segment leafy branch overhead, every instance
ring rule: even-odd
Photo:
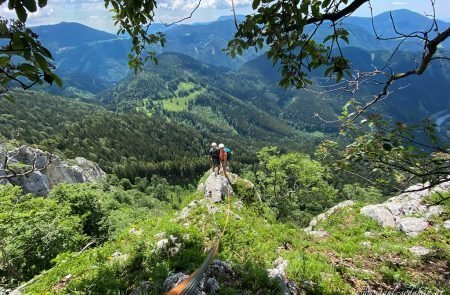
[[[60,79],[54,72],[54,66],[50,63],[53,59],[52,54],[40,43],[36,34],[25,25],[29,14],[36,12],[38,8],[44,8],[47,4],[47,0],[9,0],[7,4],[10,10],[14,10],[17,16],[17,20],[10,20],[0,17],[0,39],[4,45],[0,46],[0,94],[5,93],[9,84],[17,85],[24,89],[28,89],[36,84],[51,83],[55,82],[60,88],[62,84]],[[113,18],[120,34],[128,34],[131,38],[133,46],[129,55],[129,65],[136,71],[143,67],[144,62],[150,59],[156,63],[156,51],[148,49],[150,45],[159,44],[164,45],[164,37],[161,33],[153,34],[147,34],[149,26],[153,21],[154,13],[157,5],[155,0],[132,1],[105,0],[105,8],[112,7]],[[6,4],[7,0],[0,0],[0,5]]]
[[[265,43],[268,47],[267,56],[272,60],[274,65],[279,63],[282,77],[279,85],[286,87],[292,85],[298,88],[302,88],[312,83],[308,76],[311,71],[319,68],[324,69],[325,76],[334,77],[337,82],[341,81],[346,75],[350,77],[351,61],[344,56],[341,46],[345,43],[349,44],[349,33],[342,25],[343,20],[365,4],[370,4],[370,0],[344,0],[302,1],[298,0],[286,1],[254,0],[252,5],[256,13],[252,15],[247,15],[245,20],[239,24],[235,38],[229,42],[227,51],[233,57],[249,48],[262,49]],[[395,81],[411,75],[421,75],[433,59],[449,59],[439,54],[438,46],[450,36],[450,28],[438,28],[434,13],[435,9],[434,0],[430,0],[433,11],[431,28],[423,31],[411,32],[406,34],[398,31],[393,18],[391,17],[396,36],[388,38],[378,35],[374,25],[373,30],[378,40],[398,40],[400,44],[393,54],[395,54],[406,39],[410,39],[423,43],[423,53],[418,67],[402,73],[383,73],[387,74],[385,85],[381,92],[374,97],[373,104],[388,94],[388,87]],[[332,33],[320,41],[315,38],[319,29],[325,27],[332,28]],[[349,80],[349,84],[354,85],[353,81]]]

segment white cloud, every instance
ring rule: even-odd
[[[231,8],[232,5],[231,0],[161,0],[163,1],[158,1],[158,6],[161,8],[173,10],[192,10],[198,5],[199,1],[201,1],[200,8],[205,9],[222,9]],[[252,0],[234,0],[235,7],[247,7],[251,5]]]

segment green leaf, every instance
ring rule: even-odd
[[[34,53],[34,57],[37,63],[41,69],[46,70],[48,69],[48,64],[46,60],[43,56],[36,52]]]
[[[23,0],[23,4],[28,11],[31,12],[35,12],[37,11],[37,7],[36,0]]]
[[[53,78],[55,83],[60,87],[62,87],[62,80],[55,74],[54,73],[50,73],[50,74]]]
[[[323,43],[325,43],[331,39],[333,38],[334,40],[335,36],[333,33],[332,35],[328,35],[323,41]]]
[[[254,0],[252,4],[252,8],[255,10],[260,4],[260,0]]]
[[[16,14],[18,18],[21,22],[25,23],[27,19],[27,13],[24,7],[22,6],[18,6],[15,8]]]
[[[47,4],[47,0],[38,0],[38,4],[40,8],[42,8],[46,6]]]
[[[10,63],[10,57],[8,56],[0,56],[0,67],[4,67]]]

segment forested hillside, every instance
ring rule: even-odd
[[[0,133],[9,140],[16,139],[20,142],[37,145],[45,149],[63,154],[69,158],[82,156],[99,163],[107,172],[114,173],[121,178],[129,178],[132,182],[137,177],[145,177],[149,179],[155,174],[177,183],[191,182],[200,176],[208,166],[207,153],[211,141],[224,142],[233,149],[235,156],[232,164],[236,169],[255,162],[257,149],[269,144],[274,144],[285,150],[308,150],[312,152],[316,144],[321,140],[321,136],[293,130],[286,124],[267,114],[228,95],[217,97],[211,94],[205,94],[197,98],[197,106],[191,106],[191,111],[187,111],[189,105],[177,104],[177,100],[184,100],[180,97],[174,97],[175,102],[170,103],[170,99],[161,101],[174,108],[182,106],[179,113],[167,110],[156,101],[149,100],[149,106],[156,105],[155,109],[141,106],[142,100],[128,101],[133,107],[122,112],[113,112],[102,107],[34,91],[22,92],[14,92],[16,99],[14,103],[4,99],[0,103],[1,110],[0,121],[2,125]],[[131,86],[137,91],[148,91],[152,88]],[[190,84],[176,80],[172,83]]]

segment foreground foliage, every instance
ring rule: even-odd
[[[216,229],[224,225],[227,204],[216,204],[216,214],[208,211],[209,202],[204,200],[193,207],[187,217],[179,219],[178,211],[194,201],[204,199],[201,194],[171,185],[155,175],[151,180],[143,179],[132,185],[127,179],[120,180],[111,176],[108,182],[96,185],[88,184],[60,185],[52,190],[50,197],[46,199],[22,195],[19,189],[11,186],[0,187],[3,249],[2,260],[9,259],[10,265],[1,264],[2,284],[8,286],[33,278],[23,291],[27,294],[55,294],[84,293],[107,294],[121,292],[128,293],[145,283],[151,294],[160,294],[163,281],[172,273],[181,271],[189,274],[199,266],[216,237]],[[261,203],[250,191],[245,181],[237,182],[236,195],[231,199],[232,211],[242,218],[232,217],[220,247],[218,258],[230,263],[237,275],[231,282],[219,280],[221,287],[220,294],[254,294],[263,290],[265,294],[281,294],[278,282],[268,278],[267,271],[278,257],[288,260],[287,276],[309,294],[347,294],[369,288],[386,291],[426,290],[431,291],[448,290],[446,273],[450,264],[450,234],[440,224],[450,216],[450,202],[438,195],[430,197],[430,202],[442,201],[446,210],[443,216],[432,220],[432,226],[414,239],[394,229],[382,228],[375,222],[359,214],[360,204],[339,211],[317,225],[330,233],[327,238],[317,238],[304,232],[303,228],[287,220],[298,221],[297,202],[317,189],[325,194],[333,191],[329,184],[314,178],[315,173],[324,173],[323,167],[303,155],[289,154],[267,156],[263,170],[268,180],[274,181],[268,169],[278,169],[278,176],[283,176],[283,169],[293,169],[303,188],[295,193],[303,198],[292,198],[291,207],[280,220],[279,211],[284,210],[266,194],[268,202]],[[378,192],[353,185],[345,187],[339,194],[371,201],[381,198]],[[181,244],[180,251],[174,254],[166,249],[157,246],[158,240],[171,235],[175,236]],[[419,245],[432,249],[429,254],[421,258],[410,253],[407,248]],[[282,177],[276,183],[276,187],[285,190],[290,180]],[[245,205],[240,209],[233,204],[242,198]],[[297,163],[302,163],[309,173],[303,174]],[[315,198],[320,205],[322,196],[316,193]],[[14,277],[10,269],[15,269],[20,276]],[[33,244],[33,250],[22,248]],[[260,155],[272,150],[264,149]]]

